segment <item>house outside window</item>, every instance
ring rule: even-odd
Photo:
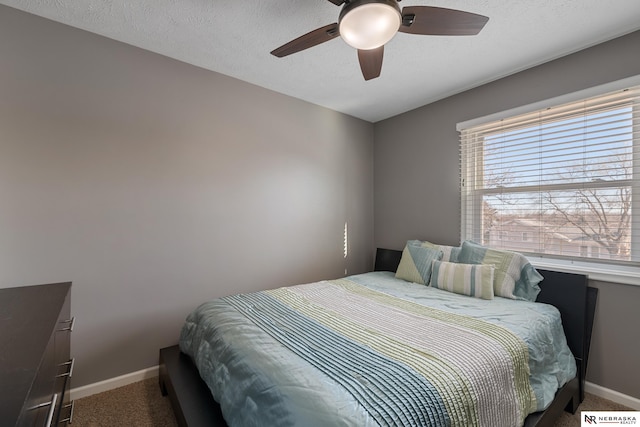
[[[462,240],[471,239],[488,246],[518,251],[529,255],[562,259],[605,260],[610,264],[640,265],[640,99],[640,85],[585,99],[469,126],[459,125],[461,137],[461,170]],[[505,235],[522,236],[522,239],[504,239]]]

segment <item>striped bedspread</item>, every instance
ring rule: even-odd
[[[456,426],[520,426],[528,414],[536,410],[536,397],[529,380],[529,353],[527,343],[504,327],[472,317],[430,307],[365,286],[346,278],[221,298],[204,304],[188,316],[181,337],[181,349],[191,355],[221,408],[229,425],[305,425]]]

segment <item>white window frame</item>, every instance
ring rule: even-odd
[[[640,267],[632,265],[623,265],[583,259],[565,259],[555,258],[551,256],[527,256],[535,267],[567,272],[588,274],[591,279],[601,281],[612,282],[640,286]],[[640,85],[640,75],[576,92],[520,107],[463,122],[457,124],[457,131],[461,131],[485,123],[516,116],[609,93],[629,87]],[[461,241],[472,235],[479,240],[480,227],[476,230],[466,230],[467,224],[466,218],[470,215],[476,218],[480,218],[481,203],[477,203],[473,206],[468,206],[463,193],[461,193]],[[462,175],[463,171],[469,170],[469,162],[473,162],[477,166],[482,163],[482,158],[461,158],[461,182],[461,186],[474,186],[475,182],[468,182],[472,179],[482,179],[482,175],[474,177]],[[633,177],[640,176],[640,141],[635,137],[633,152]],[[632,189],[632,212],[640,212],[640,186],[634,185]],[[640,230],[640,214],[632,215],[632,222],[631,226],[633,230]],[[632,252],[640,253],[640,239],[632,239]],[[474,231],[470,235],[467,231]]]

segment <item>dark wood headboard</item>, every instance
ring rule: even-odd
[[[402,255],[402,251],[388,249],[378,248],[376,252],[376,256],[375,260],[374,271],[389,271],[393,272],[397,271]]]
[[[568,273],[537,269],[544,279],[539,285],[541,289],[536,301],[553,305],[560,311],[567,342],[576,360],[580,385],[580,399],[584,399],[584,383],[585,379],[597,298],[597,288],[588,287],[588,275]],[[402,251],[377,248],[374,271],[396,271],[401,259]]]

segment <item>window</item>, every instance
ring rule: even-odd
[[[611,264],[640,265],[640,85],[613,92],[484,123],[462,124],[458,126],[461,138],[461,172],[462,240],[471,239],[492,247],[508,249],[539,257],[589,261],[594,259]],[[507,232],[522,235],[521,241],[502,238]]]

